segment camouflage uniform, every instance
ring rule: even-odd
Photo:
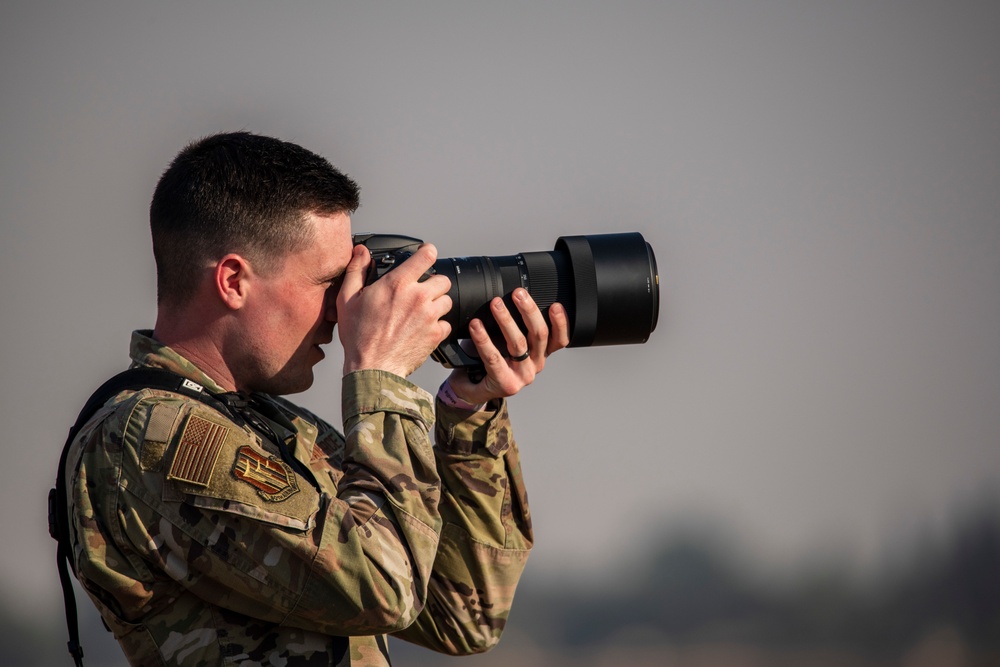
[[[67,465],[73,556],[79,578],[133,665],[266,665],[333,664],[339,636],[350,636],[345,665],[389,665],[386,633],[453,655],[482,651],[499,641],[532,540],[527,501],[505,405],[473,414],[438,404],[434,448],[428,433],[434,421],[432,396],[404,379],[383,371],[361,371],[344,377],[342,402],[346,436],[305,410],[277,397],[263,397],[258,413],[314,479],[296,472],[281,456],[277,444],[194,399],[152,388],[118,395],[99,411],[75,440]],[[132,343],[133,366],[165,367],[217,393],[224,390],[174,351],[153,341],[149,332],[135,332]]]

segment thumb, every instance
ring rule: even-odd
[[[367,269],[371,259],[370,253],[364,245],[358,245],[353,248],[352,258],[345,270],[344,277],[338,297],[338,301],[342,303],[347,301],[359,292],[364,287],[367,274]]]

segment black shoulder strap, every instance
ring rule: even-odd
[[[107,381],[90,397],[70,430],[59,461],[55,487],[49,491],[48,521],[50,534],[57,542],[57,564],[63,592],[69,637],[68,650],[78,667],[82,667],[83,652],[79,637],[76,602],[69,573],[69,566],[72,562],[71,555],[65,469],[69,450],[77,434],[96,412],[110,399],[123,391],[147,388],[161,389],[181,393],[209,404],[224,413],[229,414],[224,404],[213,397],[200,385],[164,369],[152,368],[135,368],[121,372]]]

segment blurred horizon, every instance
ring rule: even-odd
[[[1000,509],[996,494],[985,494],[956,512],[947,534],[916,533],[877,565],[860,566],[835,554],[815,554],[788,571],[776,572],[743,561],[737,540],[725,530],[700,521],[652,534],[618,568],[590,573],[543,571],[528,566],[501,644],[487,654],[462,658],[462,662],[481,667],[515,664],[531,667],[642,665],[665,667],[776,665],[849,667],[901,665],[905,667],[964,667],[995,664],[1000,658]],[[43,641],[45,636],[66,636],[61,613],[33,621],[14,612],[16,601],[0,590],[0,639],[9,667],[43,667],[68,661],[62,641]],[[109,667],[126,665],[123,655],[78,587],[82,640],[89,666]],[[428,667],[453,659],[391,638],[390,653],[397,664]]]

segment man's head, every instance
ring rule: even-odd
[[[221,257],[234,251],[252,261],[260,271],[271,271],[289,253],[304,247],[311,240],[312,228],[304,222],[309,213],[328,215],[353,212],[359,206],[359,188],[353,181],[333,167],[326,159],[294,144],[245,132],[209,136],[186,147],[174,160],[157,185],[150,207],[150,221],[157,272],[158,302],[181,306],[193,296],[206,270]]]
[[[311,386],[313,366],[324,356],[319,346],[331,342],[337,317],[335,300],[340,278],[351,257],[350,214],[359,204],[358,186],[321,157],[293,144],[243,132],[211,136],[186,147],[174,160],[157,185],[149,212],[157,267],[159,311],[154,335],[189,358],[223,385],[249,391],[281,394],[299,392]]]

